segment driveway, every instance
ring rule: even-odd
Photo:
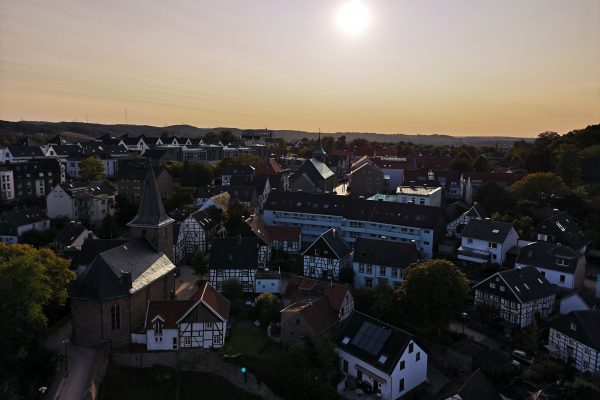
[[[488,336],[483,333],[473,329],[466,325],[457,322],[453,322],[448,327],[450,331],[457,333],[463,333],[469,337],[473,341],[483,345],[491,349],[501,349],[502,344]]]

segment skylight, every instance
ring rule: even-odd
[[[382,354],[379,358],[378,361],[379,363],[384,364],[387,360],[387,356]]]
[[[494,229],[493,228],[492,233],[497,234],[499,233],[499,230],[498,229]]]
[[[343,338],[342,343],[346,345],[347,344],[350,342],[350,338],[346,336],[346,337]]]
[[[524,284],[525,288],[529,290],[530,289],[528,285],[525,283]]]
[[[538,282],[541,284],[543,284],[542,280],[539,278],[537,278]]]
[[[520,292],[520,290],[516,285],[515,287],[516,291],[519,292]]]

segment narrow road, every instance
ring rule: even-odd
[[[473,329],[468,326],[458,322],[453,322],[448,327],[450,331],[458,333],[463,333],[469,337],[470,339],[487,347],[493,349],[500,349],[502,346],[502,344],[486,335],[485,334]]]

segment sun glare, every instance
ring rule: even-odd
[[[363,2],[359,0],[350,0],[341,6],[337,13],[337,25],[346,34],[354,36],[358,35],[365,31],[369,22],[369,14],[367,8]]]

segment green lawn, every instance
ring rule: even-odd
[[[235,323],[232,328],[230,335],[226,342],[226,346],[231,348],[233,353],[235,354],[239,353],[251,355],[261,354],[265,356],[271,356],[276,357],[280,356],[285,352],[282,346],[276,343],[271,342],[267,337],[265,329],[259,328],[249,327],[247,323]]]
[[[151,368],[141,369],[124,367],[111,363],[108,367],[99,392],[98,400],[127,400],[131,399],[158,400],[175,399],[179,378],[179,400],[213,399],[222,400],[254,399],[258,400],[260,397],[255,396],[235,386],[225,379],[219,376],[207,373],[191,372],[181,372],[179,377],[173,368],[155,366]]]

